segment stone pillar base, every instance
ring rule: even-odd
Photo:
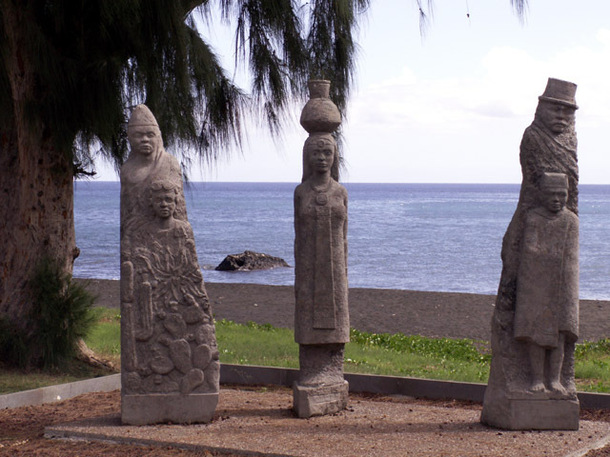
[[[493,427],[510,430],[579,430],[579,400],[563,399],[516,399],[504,398],[484,403],[481,418],[481,422]]]
[[[299,418],[308,418],[313,416],[317,416],[331,414],[347,408],[349,387],[348,382],[344,380],[343,382],[329,385],[311,386],[305,386],[295,383],[293,387],[293,407]]]
[[[143,425],[168,422],[177,423],[206,423],[211,421],[218,403],[218,393],[205,393],[184,395],[178,394],[155,394],[123,395],[121,401],[121,419],[123,424],[134,425]]]

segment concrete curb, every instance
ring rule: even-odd
[[[32,406],[64,400],[83,394],[93,392],[105,392],[120,389],[121,384],[120,379],[120,374],[116,374],[107,376],[69,383],[29,390],[10,394],[0,395],[0,409],[15,408],[25,406]]]
[[[346,374],[345,378],[349,383],[350,392],[363,392],[390,395],[402,395],[422,398],[472,401],[482,403],[486,385],[482,384],[401,377],[358,374]],[[120,389],[120,374],[108,376],[10,394],[0,395],[0,409],[42,404],[66,399],[86,393],[101,391],[110,391]],[[297,378],[298,370],[285,368],[221,364],[221,384],[256,385],[273,385],[290,387]],[[581,408],[602,409],[610,409],[610,394],[587,393],[578,392]]]
[[[345,373],[345,377],[349,384],[349,392],[361,392],[391,395],[402,395],[421,398],[472,401],[482,403],[487,384],[435,380],[416,378]],[[290,387],[297,378],[298,370],[284,368],[257,366],[246,366],[223,364],[221,368],[221,382],[228,384],[253,385],[278,385]],[[578,392],[578,397],[582,408],[601,409],[610,409],[610,394]]]

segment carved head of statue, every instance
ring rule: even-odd
[[[154,212],[155,216],[161,219],[168,219],[172,217],[176,209],[177,196],[178,192],[178,186],[170,181],[155,181],[150,186],[150,204]]]
[[[552,78],[549,78],[544,92],[539,98],[539,102],[535,117],[547,129],[554,134],[559,134],[563,133],[574,125],[575,111],[578,107],[575,101],[576,84]]]
[[[338,181],[339,160],[337,144],[333,137],[330,133],[314,133],[309,136],[305,142],[303,150],[303,182],[315,173],[325,173],[329,171],[332,178]]]
[[[568,178],[566,174],[560,173],[543,173],[539,182],[539,196],[541,205],[551,213],[557,213],[563,209],[567,204],[568,192]]]
[[[143,156],[156,156],[163,147],[163,143],[160,130],[157,122],[154,116],[146,105],[141,104],[135,107],[130,118],[127,128],[128,139],[133,153],[141,154]]]

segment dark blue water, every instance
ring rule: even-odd
[[[349,286],[495,294],[501,270],[500,252],[502,238],[517,204],[519,185],[441,184],[348,184],[349,200]],[[238,253],[248,249],[282,257],[293,266],[293,218],[292,195],[296,183],[193,183],[185,190],[189,220],[194,230],[199,259],[206,281],[272,284],[293,284],[293,268],[284,268],[259,272],[217,272],[212,269],[228,254]],[[75,214],[77,243],[81,250],[74,272],[77,277],[119,279],[119,182],[77,182],[75,196]],[[610,186],[580,185],[581,298],[610,299],[610,255],[610,236]]]

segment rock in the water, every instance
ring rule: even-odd
[[[268,255],[247,250],[242,253],[228,256],[214,269],[220,271],[247,271],[271,269],[278,267],[289,267],[286,261],[281,258]]]

